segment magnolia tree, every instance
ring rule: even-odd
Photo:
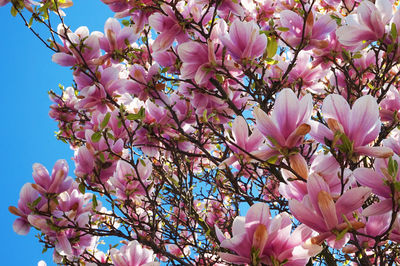
[[[65,160],[58,160],[50,172],[40,164],[33,164],[33,181],[22,186],[18,205],[8,209],[17,216],[13,226],[16,233],[27,234],[32,227],[40,232],[39,239],[46,249],[53,249],[54,262],[75,265],[226,265],[235,264],[258,265],[300,265],[327,264],[390,265],[400,263],[400,131],[400,71],[400,13],[392,0],[283,0],[102,0],[116,15],[105,22],[104,32],[90,31],[85,25],[74,30],[64,23],[65,9],[73,4],[70,0],[0,0],[0,4],[10,8],[13,15],[20,16],[45,46],[54,51],[53,62],[72,70],[73,86],[50,92],[50,117],[58,122],[58,139],[69,144],[74,153],[74,178],[67,177],[69,167]],[[39,35],[34,29],[37,23],[48,27],[48,36]]]

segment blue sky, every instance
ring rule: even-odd
[[[19,236],[12,231],[12,224],[16,217],[8,212],[8,206],[12,205],[17,206],[20,188],[27,182],[32,182],[32,164],[38,162],[46,166],[50,172],[56,160],[63,158],[67,159],[70,166],[70,176],[73,176],[73,164],[71,160],[73,153],[66,144],[56,140],[54,133],[57,129],[56,124],[48,115],[50,101],[47,93],[50,89],[57,90],[59,84],[70,86],[72,79],[71,71],[67,68],[58,66],[51,61],[52,51],[48,50],[24,25],[20,17],[13,18],[10,13],[10,4],[0,8],[0,48],[2,56],[0,80],[1,88],[0,104],[2,112],[0,127],[1,147],[0,165],[2,169],[0,176],[2,183],[2,193],[0,211],[2,219],[0,220],[1,232],[2,265],[37,265],[38,260],[45,260],[48,265],[52,265],[52,251],[42,254],[42,248],[35,237],[37,231],[33,229],[27,236]],[[114,15],[100,0],[74,0],[74,6],[66,10],[67,16],[65,20],[72,30],[82,25],[88,26],[91,31],[95,30],[102,31],[107,18]]]

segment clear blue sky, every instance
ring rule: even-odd
[[[66,144],[56,140],[54,133],[57,129],[56,124],[48,115],[50,102],[47,92],[51,89],[56,90],[59,83],[67,86],[71,84],[72,76],[71,71],[67,68],[58,66],[51,61],[52,52],[45,47],[24,25],[20,17],[13,18],[10,13],[10,4],[0,8],[0,48],[2,52],[0,68],[1,93],[0,104],[2,111],[0,127],[1,167],[0,179],[2,183],[2,191],[0,212],[1,238],[1,248],[2,252],[1,265],[37,265],[38,260],[45,260],[48,265],[52,265],[52,251],[42,254],[42,248],[35,237],[37,231],[33,229],[27,236],[19,236],[12,231],[12,224],[16,217],[8,212],[8,206],[12,205],[17,206],[20,188],[27,182],[33,182],[32,175],[32,163],[39,162],[46,166],[50,171],[57,159],[66,158],[70,165],[70,176],[73,176],[74,165],[71,160],[73,153]],[[82,25],[87,25],[91,31],[95,30],[102,31],[107,18],[114,15],[100,0],[74,0],[74,6],[66,10],[67,14],[65,21],[73,30]]]

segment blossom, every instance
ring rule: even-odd
[[[179,23],[179,20],[176,18],[175,13],[172,8],[168,5],[162,3],[161,8],[166,15],[164,15],[161,13],[157,12],[151,15],[148,20],[151,27],[156,31],[160,32],[152,46],[154,52],[161,52],[167,50],[173,43],[176,38],[180,44],[188,40],[188,38],[183,28]]]
[[[317,19],[312,10],[308,14],[306,20],[305,20],[299,15],[293,11],[289,10],[283,10],[280,14],[280,23],[282,27],[288,28],[288,31],[281,34],[284,39],[292,46],[298,46],[304,37],[309,41],[308,46],[307,44],[308,49],[315,48],[322,48],[328,46],[327,35],[336,29],[336,22],[331,18],[330,14],[323,15]],[[302,32],[304,27],[304,33]]]
[[[268,139],[272,147],[276,149],[291,148],[298,146],[304,137],[310,130],[310,121],[312,109],[312,101],[311,96],[309,93],[300,100],[299,101],[293,91],[289,89],[283,89],[278,95],[275,102],[274,109],[269,117],[265,112],[258,108],[254,108],[254,115],[256,119],[256,124],[261,133]]]
[[[297,220],[321,234],[313,239],[314,243],[320,243],[326,239],[331,247],[340,248],[349,240],[350,235],[343,231],[351,225],[353,229],[359,229],[365,225],[354,219],[353,212],[360,208],[368,197],[371,191],[369,188],[361,187],[350,189],[345,192],[335,201],[332,196],[328,185],[321,176],[314,174],[309,176],[307,183],[307,189],[308,193],[301,202],[295,199],[289,200],[289,206],[292,213]],[[337,236],[342,232],[346,233],[341,237]]]
[[[210,41],[207,46],[194,41],[190,41],[179,45],[178,50],[178,54],[183,63],[181,67],[181,79],[194,79],[195,82],[200,85],[204,85],[208,83],[210,78],[214,75],[214,70],[217,66],[217,62],[216,55],[214,49],[214,43]]]
[[[56,193],[58,194],[67,190],[71,186],[73,179],[67,176],[68,172],[68,163],[64,160],[58,160],[54,166],[51,176],[49,174],[47,170],[42,164],[36,163],[33,166],[33,173],[32,175],[36,183],[31,186],[36,189],[40,194],[44,195],[48,193]]]
[[[153,255],[153,251],[149,249],[144,248],[140,245],[138,241],[134,240],[125,245],[119,250],[113,248],[111,251],[111,259],[115,266],[156,266],[160,264],[154,261]]]
[[[400,157],[395,154],[389,159],[385,159],[377,158],[374,163],[375,170],[368,168],[360,168],[356,169],[353,173],[357,181],[362,185],[371,188],[373,193],[377,195],[380,199],[380,203],[375,203],[363,210],[363,215],[367,216],[376,215],[381,215],[391,211],[393,207],[393,203],[392,198],[395,197],[396,206],[400,196],[399,192],[395,189],[392,191],[391,187],[397,188],[396,187],[396,184],[400,184],[400,174],[395,165],[400,165]]]
[[[263,34],[258,33],[260,30],[256,23],[252,21],[250,22],[243,22],[238,19],[236,19],[230,27],[229,34],[222,35],[220,38],[221,41],[228,51],[236,61],[247,59],[253,59],[258,57],[262,55],[267,45],[267,37]]]
[[[113,18],[108,18],[105,24],[104,29],[105,36],[99,38],[100,48],[109,53],[111,53],[115,50],[121,50],[126,48],[130,44],[134,43],[137,39],[138,35],[134,33],[134,29],[131,27],[125,27],[121,29],[121,26],[117,19]]]
[[[376,0],[375,4],[369,1],[362,1],[355,11],[358,13],[349,15],[346,19],[347,25],[340,27],[336,30],[336,34],[338,37],[339,42],[346,46],[350,47],[354,50],[359,50],[366,47],[372,42],[377,40],[383,37],[385,32],[385,27],[392,17],[392,3],[388,0]]]
[[[304,226],[299,226],[292,233],[292,223],[288,214],[284,213],[275,216],[271,218],[268,205],[261,203],[256,203],[250,207],[245,217],[239,216],[234,219],[232,228],[233,234],[232,238],[226,238],[218,227],[216,227],[217,236],[221,243],[221,247],[234,251],[237,255],[219,252],[219,256],[226,261],[233,263],[263,263],[269,265],[275,265],[286,261],[285,265],[296,265],[305,264],[311,256],[315,255],[321,251],[321,247],[311,244],[310,239],[312,236],[312,230]]]
[[[234,139],[232,142],[227,144],[234,153],[234,154],[222,162],[221,165],[223,167],[226,165],[230,165],[238,160],[252,160],[251,156],[247,154],[249,153],[253,155],[253,156],[262,155],[263,151],[259,149],[264,139],[263,137],[256,127],[253,132],[249,137],[248,126],[245,120],[242,116],[237,116],[232,125],[232,134]]]
[[[329,127],[315,121],[312,122],[311,136],[321,143],[325,143],[325,138],[333,142],[335,134],[344,134],[351,143],[351,147],[345,147],[347,152],[351,153],[353,152],[359,155],[363,155],[379,157],[389,157],[393,154],[392,150],[386,147],[373,147],[367,146],[377,138],[381,127],[381,122],[379,118],[379,108],[375,99],[369,95],[365,95],[356,100],[351,108],[345,99],[341,95],[331,94],[324,99],[322,107],[322,113]]]
[[[135,169],[127,161],[119,160],[114,174],[111,181],[116,190],[117,197],[120,199],[125,200],[129,198],[132,198],[138,195],[145,195],[147,187],[150,183],[148,179],[152,171],[152,164],[147,160],[142,162],[138,162],[137,168]]]

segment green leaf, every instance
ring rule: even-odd
[[[337,25],[340,26],[341,26],[342,23],[341,22],[342,19],[339,17],[335,15],[330,15],[331,18],[335,20]]]
[[[129,114],[125,117],[129,120],[143,120],[141,119],[145,118],[145,111],[144,107],[141,107],[141,108],[137,114]]]
[[[282,32],[286,32],[289,31],[289,28],[285,27],[279,27],[276,29]]]
[[[110,119],[111,115],[111,113],[107,113],[104,118],[102,122],[101,123],[101,129],[104,129],[107,125]]]
[[[82,183],[80,183],[78,187],[78,190],[83,194],[85,194],[85,189],[86,189],[84,184]]]
[[[34,207],[38,205],[42,198],[40,197],[39,197],[34,201],[32,202],[31,206]]]
[[[395,23],[392,23],[391,26],[390,35],[394,41],[395,40],[396,40],[398,35],[397,28]]]
[[[346,49],[342,48],[342,56],[343,56],[345,60],[349,60],[351,58],[350,54]]]
[[[94,142],[98,142],[101,138],[102,135],[101,132],[96,132],[91,136],[91,140]]]
[[[206,108],[203,112],[203,118],[204,122],[208,122],[207,111],[207,110]]]
[[[128,20],[122,20],[121,22],[124,26],[128,27],[130,25],[130,21]]]
[[[278,47],[278,43],[275,37],[268,37],[267,50],[267,56],[268,58],[272,58],[276,54]]]
[[[93,209],[97,209],[96,208],[98,205],[97,199],[95,194],[93,194],[92,199],[92,203]]]
[[[336,240],[339,240],[343,239],[343,238],[347,232],[348,232],[349,228],[346,228],[340,232],[336,235]]]
[[[394,182],[394,187],[395,191],[399,192],[400,190],[400,182]]]
[[[28,25],[29,29],[31,27],[33,23],[34,17],[32,16],[29,21]]]
[[[99,153],[99,157],[102,163],[105,163],[105,158],[103,153],[101,153],[103,152]]]
[[[338,147],[343,153],[350,154],[353,152],[353,142],[349,140],[349,138],[343,133],[341,133],[340,138],[340,139],[342,142],[342,144],[340,145],[338,145]]]
[[[389,175],[395,179],[396,179],[396,178],[398,171],[398,164],[396,160],[393,160],[392,156],[391,158],[390,156],[388,163],[388,171]]]
[[[11,8],[11,12],[10,10],[12,16],[14,17],[18,14],[18,10],[13,7],[15,6],[12,6]]]

